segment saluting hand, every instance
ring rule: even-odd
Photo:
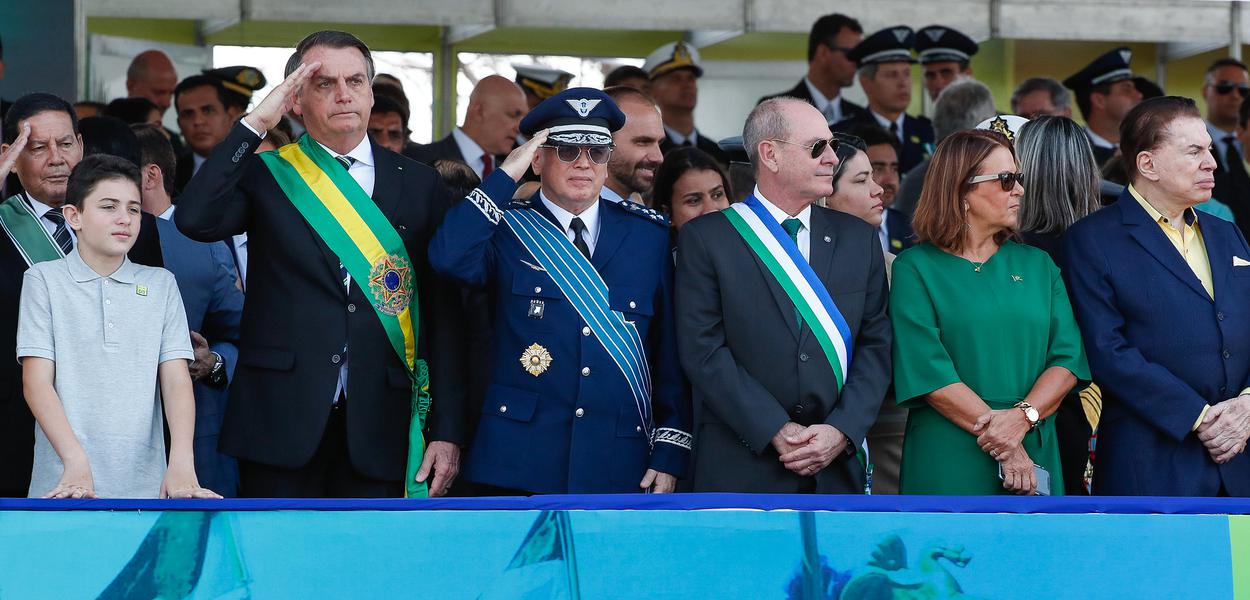
[[[257,105],[256,109],[243,118],[256,131],[263,133],[276,126],[284,115],[291,110],[295,103],[297,94],[306,80],[318,71],[322,63],[318,61],[306,64],[302,64],[286,78]]]
[[[540,146],[546,143],[549,131],[545,129],[538,132],[526,143],[514,149],[502,163],[499,168],[515,181],[519,181],[524,176]]]
[[[5,179],[11,171],[29,139],[30,129],[29,123],[23,123],[20,132],[12,144],[7,145],[0,154],[0,183]]]

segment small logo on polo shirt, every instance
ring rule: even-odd
[[[148,296],[148,287],[145,285],[137,285],[135,290],[137,295],[142,296]]]

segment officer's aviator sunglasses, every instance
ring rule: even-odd
[[[1223,81],[1215,83],[1214,88],[1218,94],[1225,95],[1235,90],[1236,90],[1241,98],[1246,98],[1250,93],[1250,85],[1244,84],[1235,84],[1231,82]]]
[[[997,180],[1004,191],[1012,191],[1017,182],[1024,186],[1023,172],[1011,172],[1005,171],[999,173],[980,175],[970,177],[967,181],[968,184],[976,184],[984,182]]]
[[[598,165],[603,165],[607,163],[611,154],[612,146],[584,146],[562,145],[543,145],[540,147],[555,149],[557,157],[564,163],[573,163],[577,161],[584,150],[592,162]]]
[[[827,147],[836,153],[840,145],[840,140],[836,137],[828,139],[821,139],[811,144],[807,144],[781,139],[770,139],[770,141],[803,147],[809,149],[811,153],[811,158],[818,159],[824,152]]]

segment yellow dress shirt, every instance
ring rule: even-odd
[[[1130,184],[1128,189],[1133,197],[1159,226],[1167,238],[1186,262],[1211,298],[1214,298],[1213,287],[1213,278],[1208,256],[1198,220],[1198,212],[1191,207],[1184,210],[1181,223],[1175,224],[1168,218],[1163,215],[1141,196]],[[1196,430],[1202,423],[1211,405],[1207,405],[1201,411],[1191,430]],[[1250,388],[1241,391],[1240,395],[1250,394]]]

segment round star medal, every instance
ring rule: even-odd
[[[519,360],[523,368],[530,374],[537,377],[547,371],[551,364],[553,359],[548,350],[539,344],[535,343],[529,346],[522,354]]]
[[[369,279],[370,289],[375,299],[375,305],[378,311],[392,316],[397,315],[407,308],[412,296],[412,268],[404,258],[392,254],[381,257],[371,268]]]

